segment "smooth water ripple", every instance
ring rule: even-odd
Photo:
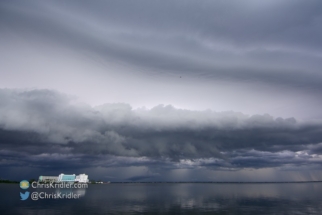
[[[35,201],[29,199],[21,202],[19,194],[22,190],[20,189],[18,184],[0,184],[1,195],[0,200],[0,214],[22,214],[26,215],[31,214],[43,215],[73,214],[77,215],[88,214],[291,214],[322,214],[322,183],[258,184],[213,184],[209,183],[199,184],[177,184],[173,183],[163,184],[112,184],[103,185],[91,185],[86,189],[61,190],[49,189],[29,189],[30,192],[38,191],[57,192],[68,192],[72,191],[80,195],[80,199],[46,199]]]

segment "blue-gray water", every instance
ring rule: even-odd
[[[53,189],[27,189],[31,192],[38,191],[38,192],[45,191],[51,193],[60,192],[64,193],[73,192],[80,195],[80,199],[50,199],[34,201],[30,199],[23,201],[20,200],[20,192],[24,192],[19,186],[19,184],[0,184],[1,197],[0,198],[0,215],[11,214],[22,214],[26,215],[31,214],[43,215],[66,214],[78,214],[76,215],[89,214],[293,214],[322,214],[322,183],[293,183],[291,184],[123,184],[91,185],[86,189],[63,189],[59,190]]]

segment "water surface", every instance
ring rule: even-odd
[[[44,191],[50,193],[60,192],[64,193],[73,192],[80,195],[80,199],[46,199],[35,201],[29,199],[25,201],[20,201],[20,192],[25,192],[16,184],[0,184],[1,195],[0,198],[0,214],[25,214],[23,215],[34,214],[40,215],[73,214],[77,215],[88,214],[293,214],[322,214],[322,183],[301,183],[279,184],[274,183],[268,184],[213,184],[209,183],[197,184],[112,184],[104,185],[91,185],[86,189],[35,189],[29,188],[30,193]]]

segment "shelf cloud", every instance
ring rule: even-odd
[[[322,1],[287,0],[282,2],[277,0],[215,1],[176,0],[98,1],[9,1],[5,0],[0,2],[0,169],[10,176],[18,178],[18,171],[28,175],[36,175],[47,169],[49,175],[60,171],[83,170],[95,176],[110,176],[116,180],[178,180],[187,177],[227,179],[252,176],[288,178],[280,175],[290,172],[303,175],[296,179],[322,179],[305,171],[316,171],[321,164],[322,140],[322,59]]]
[[[81,161],[82,165],[95,166],[138,166],[142,165],[153,166],[162,166],[166,168],[188,168],[203,167],[213,169],[230,169],[259,168],[310,165],[320,165],[322,161],[320,153],[322,141],[322,124],[306,122],[299,122],[294,118],[275,118],[269,115],[255,115],[251,116],[236,112],[195,111],[176,108],[170,105],[160,105],[150,109],[143,108],[133,109],[129,104],[106,104],[94,107],[84,104],[75,102],[73,97],[50,90],[32,90],[28,91],[1,89],[0,94],[0,121],[2,165],[26,165],[26,163],[43,166],[51,163],[61,165],[67,161],[69,165],[77,167]]]

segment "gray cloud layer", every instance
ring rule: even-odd
[[[85,167],[121,167],[132,166],[137,170],[144,166],[169,169],[209,169],[232,170],[251,168],[278,168],[286,170],[305,167],[316,168],[320,165],[322,146],[321,124],[322,66],[322,1],[278,0],[215,1],[169,0],[145,1],[29,1],[4,1],[0,2],[0,85],[9,89],[0,89],[0,150],[2,167],[22,167],[28,165],[38,168],[48,167],[59,170],[62,166],[70,168],[81,168],[80,163],[86,163]],[[156,177],[154,172],[148,174],[127,176],[132,180]],[[92,105],[81,103],[70,95],[75,95]],[[50,90],[12,90],[12,88],[23,89],[54,89]],[[161,103],[174,105],[156,105]],[[150,109],[136,108],[144,106]]]
[[[136,107],[146,105],[151,107],[161,103],[168,103],[189,109],[207,109],[241,111],[245,113],[268,113],[287,117],[294,116],[301,119],[322,118],[321,113],[317,107],[321,105],[322,85],[321,67],[322,27],[321,1],[233,1],[229,2],[217,1],[179,1],[90,1],[33,1],[27,3],[23,1],[1,1],[0,6],[0,27],[3,39],[0,43],[4,51],[0,60],[3,77],[0,84],[7,87],[33,87],[57,90],[96,101],[90,104],[101,104],[107,101],[101,99],[108,94],[111,102],[124,102]],[[23,77],[24,81],[20,81],[16,77]]]
[[[0,94],[0,138],[2,161],[2,165],[21,165],[26,162],[36,165],[61,165],[67,161],[72,166],[84,165],[89,166],[132,166],[149,165],[167,168],[194,168],[202,166],[209,168],[230,169],[315,165],[321,165],[322,124],[298,122],[293,118],[275,118],[269,115],[257,115],[249,116],[235,112],[194,111],[175,108],[169,105],[160,105],[150,109],[132,109],[128,104],[106,104],[96,107],[92,107],[85,104],[76,103],[73,97],[49,90],[34,90],[28,91],[1,89]]]
[[[284,2],[270,1],[264,1],[260,3],[252,1],[228,3],[208,1],[199,2],[195,1],[185,1],[167,2],[163,1],[145,2],[118,2],[108,1],[92,3],[88,2],[69,3],[56,1],[44,4],[36,1],[32,4],[28,4],[23,8],[17,3],[8,2],[2,3],[1,24],[2,28],[20,32],[28,37],[32,37],[67,46],[75,50],[87,50],[102,56],[118,60],[147,69],[156,69],[189,75],[196,74],[207,77],[242,81],[255,80],[270,84],[289,85],[295,87],[306,85],[313,89],[320,89],[322,77],[319,69],[321,65],[320,59],[321,55],[321,12],[322,4],[318,1],[305,2],[301,1]]]

